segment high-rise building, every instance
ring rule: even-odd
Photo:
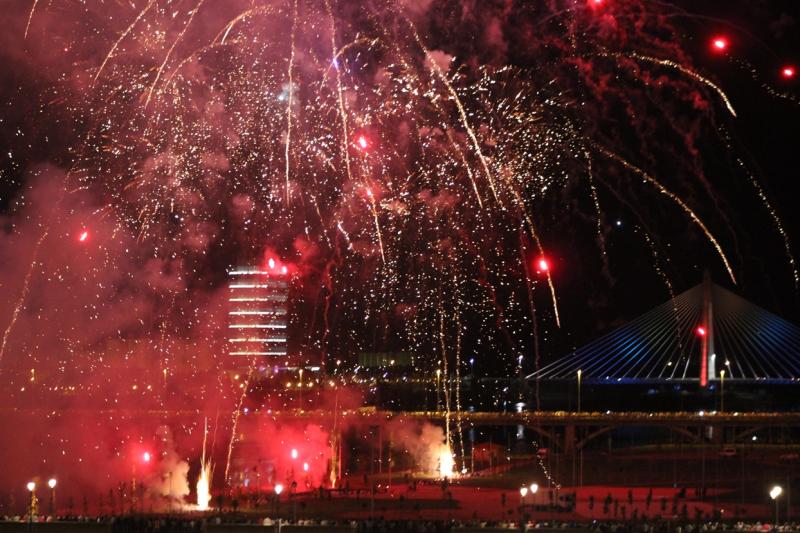
[[[234,366],[249,366],[255,356],[260,368],[284,368],[290,365],[288,354],[288,309],[289,277],[287,267],[270,258],[263,267],[244,266],[234,268],[228,271],[229,281],[228,307],[229,311],[227,353],[232,358]]]

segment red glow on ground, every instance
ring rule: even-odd
[[[728,40],[724,37],[719,36],[713,39],[711,44],[714,51],[723,52],[728,48],[729,44]]]
[[[702,337],[706,335],[706,329],[702,326],[698,326],[696,329],[696,331],[697,335]]]
[[[785,66],[781,71],[782,76],[786,79],[790,79],[794,77],[796,73],[796,69],[792,66]]]

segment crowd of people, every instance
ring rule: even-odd
[[[800,531],[800,523],[785,523],[778,526],[765,522],[696,522],[657,520],[572,522],[566,521],[554,521],[530,522],[523,524],[511,521],[403,520],[385,520],[381,518],[356,520],[278,520],[270,518],[257,518],[241,514],[221,514],[213,517],[197,515],[138,515],[85,517],[81,516],[37,517],[36,523],[65,522],[105,525],[110,533],[195,533],[212,532],[218,526],[258,526],[278,532],[285,528],[335,532],[350,531],[354,533],[455,533],[481,529],[486,530],[537,531],[591,531],[599,533],[694,533],[717,532],[787,532]],[[28,522],[28,516],[0,516],[0,522]]]

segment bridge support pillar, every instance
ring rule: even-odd
[[[570,453],[574,451],[576,443],[575,426],[574,424],[569,424],[565,426],[564,443],[564,450],[566,453]]]

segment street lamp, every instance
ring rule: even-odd
[[[582,370],[578,368],[577,373],[577,410],[580,414],[581,410],[581,386]]]
[[[723,368],[720,372],[720,412],[724,412],[724,385],[725,373],[727,372]]]
[[[532,483],[529,488],[531,494],[536,494],[538,491],[539,487],[537,483]]]
[[[33,516],[35,512],[36,502],[35,490],[36,488],[36,483],[30,480],[26,485],[27,490],[30,492],[30,499],[28,517],[28,531],[30,532],[32,525]]]
[[[299,369],[299,399],[300,409],[302,412],[303,404],[302,400],[303,384],[303,374],[304,370],[302,369],[303,368]]]
[[[274,500],[275,502],[275,514],[278,515],[279,513],[279,505],[280,495],[284,489],[283,485],[279,483],[274,486],[274,490],[275,496]]]
[[[519,490],[521,497],[521,505],[525,504],[524,503],[525,496],[527,495],[529,488],[524,486],[519,489]]]
[[[55,514],[55,488],[57,484],[57,480],[54,478],[50,478],[48,481],[48,486],[51,490],[50,497],[50,514],[51,516]]]
[[[772,487],[769,493],[770,497],[775,501],[775,530],[777,530],[779,521],[779,510],[778,499],[781,495],[783,491],[782,486],[776,485]]]
[[[278,523],[278,532],[280,533],[281,527],[281,521],[279,515],[279,499],[284,487],[279,483],[274,486],[275,498],[275,512]]]

